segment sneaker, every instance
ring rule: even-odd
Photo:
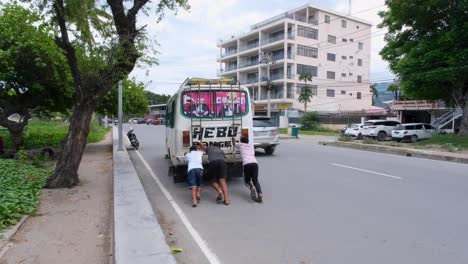
[[[251,190],[251,192],[250,196],[251,194],[251,198],[253,201],[257,201],[257,194],[255,188],[252,187]]]
[[[256,201],[256,202],[261,203],[263,203],[263,200],[261,194],[260,197],[259,195]]]

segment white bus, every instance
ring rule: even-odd
[[[188,151],[191,145],[204,144],[209,147],[215,142],[219,142],[226,155],[228,171],[227,177],[242,176],[242,162],[239,154],[232,145],[232,137],[240,138],[247,135],[252,142],[253,133],[252,129],[253,125],[252,116],[253,112],[248,89],[229,79],[214,79],[188,78],[183,83],[177,93],[168,100],[166,118],[166,144],[167,156],[172,164],[169,174],[174,176],[174,182],[184,181],[187,165],[184,158],[184,153]],[[205,154],[202,161],[207,165],[207,158]]]

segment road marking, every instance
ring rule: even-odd
[[[340,164],[332,163],[331,164],[331,165],[340,167],[347,168],[360,171],[366,172],[382,176],[391,178],[396,179],[402,180],[402,178],[400,177],[387,174],[377,172],[363,169],[353,167]]]
[[[209,248],[206,241],[202,239],[202,238],[196,229],[192,225],[182,210],[173,198],[169,192],[163,185],[162,183],[142,156],[138,150],[135,151],[142,161],[146,168],[150,173],[152,177],[155,181],[165,196],[172,206],[175,211],[176,212],[187,229],[208,260],[210,264],[219,264],[221,263],[218,258]],[[130,143],[127,137],[126,137],[128,142]]]

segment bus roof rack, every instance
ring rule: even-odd
[[[189,78],[184,82],[183,86],[188,85],[231,85],[235,85],[236,83],[233,78],[210,79],[204,78],[199,78],[193,77],[195,78]]]

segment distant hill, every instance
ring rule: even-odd
[[[389,82],[387,83],[376,83],[376,89],[378,92],[378,97],[375,101],[374,106],[382,107],[384,106],[383,101],[388,101],[393,99],[393,92],[389,91],[387,91],[387,88],[394,83]]]

